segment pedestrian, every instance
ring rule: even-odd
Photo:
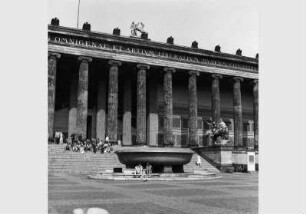
[[[197,156],[197,160],[196,165],[200,167],[201,167],[201,158],[198,154]]]
[[[147,177],[151,177],[152,169],[152,165],[151,167],[150,163],[147,162],[146,166],[146,170],[144,171],[146,171],[146,175]]]
[[[134,175],[137,177],[142,177],[143,173],[143,168],[141,164],[140,164],[136,166],[135,165],[135,170]]]
[[[64,141],[64,137],[62,131],[59,136],[59,144],[62,145]]]
[[[109,142],[109,138],[110,137],[106,136],[105,141],[108,145]]]

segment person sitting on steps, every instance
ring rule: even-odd
[[[137,177],[142,177],[143,175],[143,168],[141,164],[140,164],[136,166],[135,169],[134,176]]]

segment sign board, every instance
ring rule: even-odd
[[[252,172],[255,171],[255,163],[256,165],[255,158],[255,152],[247,152],[247,168],[248,172]]]

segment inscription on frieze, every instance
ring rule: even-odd
[[[75,38],[64,35],[52,35],[48,34],[48,42],[62,45],[75,46],[86,48],[92,48],[107,51],[126,53],[134,55],[138,55],[142,56],[151,57],[161,58],[183,62],[207,65],[209,66],[222,67],[236,69],[241,69],[246,70],[257,73],[258,65],[247,64],[245,63],[235,62],[219,59],[212,59],[211,57],[207,57],[194,54],[185,54],[172,51],[163,50],[143,47],[139,48],[122,44],[110,43],[112,42],[89,39]]]

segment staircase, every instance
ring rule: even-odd
[[[89,152],[82,154],[78,152],[65,151],[65,145],[49,144],[48,147],[48,169],[50,173],[61,173],[63,172],[68,173],[91,174],[102,172],[106,170],[113,170],[113,168],[119,168],[126,169],[125,165],[121,164],[118,159],[116,153],[103,153],[105,154]],[[188,164],[184,166],[184,172],[204,171],[214,173],[219,173],[220,171],[208,162],[205,159],[201,158],[201,167],[196,166],[197,159],[197,155],[195,152],[191,160]]]
[[[201,157],[201,167],[200,167],[196,165],[197,159],[197,155],[198,154],[194,153],[192,158],[190,162],[186,165],[184,165],[184,172],[204,171],[212,173],[220,173],[220,171],[215,167],[207,161]]]
[[[118,159],[116,154],[112,153],[103,153],[105,154],[89,152],[82,154],[78,152],[65,151],[65,145],[50,144],[48,147],[48,171],[52,173],[59,173],[59,172],[87,174],[93,174],[107,170],[113,170],[113,168],[121,168],[125,169],[125,165],[121,164]]]

